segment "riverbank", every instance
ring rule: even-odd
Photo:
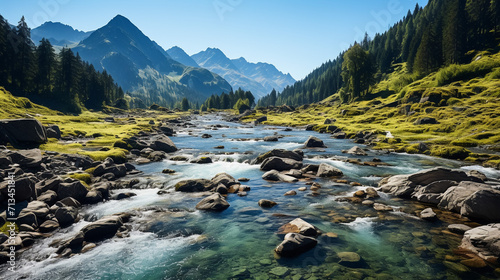
[[[461,242],[462,234],[450,233],[447,226],[458,223],[477,228],[481,224],[440,208],[432,207],[438,219],[431,223],[415,215],[430,206],[398,198],[379,192],[377,199],[366,196],[387,175],[408,174],[436,166],[469,171],[468,167],[459,162],[424,156],[388,153],[370,149],[364,145],[301,129],[260,125],[256,127],[227,121],[227,116],[208,115],[189,117],[178,120],[155,120],[155,127],[169,127],[122,138],[130,153],[125,159],[134,166],[109,160],[97,161],[82,155],[63,161],[67,156],[48,152],[41,156],[40,165],[61,178],[59,185],[84,186],[87,191],[81,207],[61,205],[59,200],[50,206],[37,208],[40,212],[33,213],[43,223],[48,220],[59,221],[53,210],[65,217],[74,217],[74,207],[78,210],[74,222],[62,227],[53,227],[51,231],[40,232],[40,224],[34,231],[23,225],[20,246],[19,273],[33,279],[69,277],[76,275],[87,277],[122,277],[126,275],[138,277],[168,277],[176,279],[221,278],[307,279],[311,277],[378,277],[428,275],[425,277],[480,274],[487,278],[494,277],[494,265],[477,269],[465,265],[470,257],[453,254]],[[299,217],[324,233],[313,237],[318,242],[315,247],[293,258],[275,258],[273,251],[284,240],[280,228]],[[276,176],[290,182],[269,181],[262,178],[265,173],[255,161],[259,155],[280,148],[298,151],[293,167],[301,162],[303,170],[285,171]],[[230,206],[218,213],[197,209],[204,196],[225,192],[224,187],[229,193],[222,197]],[[169,152],[154,150],[154,139],[160,134],[171,139],[177,150]],[[186,180],[202,180],[202,190],[211,192],[182,192],[179,183]],[[308,165],[330,165],[333,177],[321,177]],[[95,203],[87,203],[87,194],[103,193],[107,188],[109,195]],[[52,187],[36,198],[49,197],[55,191],[56,200],[64,189]],[[41,177],[47,170],[24,170],[18,175]],[[262,198],[275,201],[276,207],[260,208]],[[500,177],[496,171],[475,166],[490,177]],[[45,184],[35,184],[35,189],[50,188],[49,179],[40,178]],[[91,175],[76,179],[66,178],[67,172]],[[226,171],[228,180],[215,180],[216,174]],[[93,232],[101,232],[107,239],[96,240]],[[356,153],[342,153],[356,145],[360,146]],[[380,162],[385,164],[367,165],[358,162]],[[307,141],[311,136],[321,141]],[[87,180],[88,187],[77,179]],[[304,148],[306,140],[312,147]],[[99,261],[99,268],[92,266]],[[153,251],[155,259],[149,258]],[[276,164],[274,160],[265,164]]]

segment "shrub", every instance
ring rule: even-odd
[[[485,58],[471,63],[462,65],[453,64],[439,70],[436,75],[436,82],[437,86],[442,86],[457,81],[465,80],[469,80],[474,78],[483,76],[487,74],[497,67],[500,67],[500,62],[490,58]]]

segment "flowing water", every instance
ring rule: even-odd
[[[370,207],[335,201],[340,196],[351,196],[357,190],[376,185],[381,178],[387,175],[411,173],[436,166],[478,170],[493,178],[500,178],[498,171],[477,166],[465,166],[459,162],[418,155],[399,154],[370,151],[365,161],[376,157],[392,165],[375,167],[354,165],[341,160],[351,156],[340,153],[354,145],[351,141],[334,139],[328,135],[297,129],[285,131],[283,127],[251,126],[225,122],[221,117],[212,115],[208,117],[199,116],[190,122],[195,126],[181,129],[172,139],[180,150],[177,154],[192,158],[208,154],[215,163],[201,165],[166,160],[136,167],[155,182],[150,188],[129,190],[138,195],[128,200],[110,201],[84,208],[81,212],[85,219],[36,244],[22,255],[16,276],[33,279],[289,279],[496,279],[490,270],[473,271],[460,274],[451,264],[459,259],[453,253],[462,238],[442,232],[449,223],[460,221],[456,214],[437,212],[447,220],[433,223],[420,220],[414,215],[415,211],[427,207],[414,202],[401,200],[382,194],[379,201],[395,207],[396,211],[380,214]],[[328,163],[344,171],[344,179],[361,183],[362,187],[353,187],[326,179],[316,179],[322,186],[317,196],[308,190],[293,196],[283,196],[284,192],[304,186],[306,182],[288,183],[272,183],[262,180],[259,166],[247,163],[259,154],[276,148],[291,149],[299,148],[311,134],[323,140],[328,148],[305,150],[305,163]],[[105,241],[91,251],[68,258],[56,258],[55,249],[49,246],[52,241],[69,237],[88,223],[102,216],[132,210],[136,215],[130,237]],[[227,199],[231,206],[220,214],[195,210],[195,206],[202,197],[198,194],[177,193],[172,189],[177,181],[189,178],[210,178],[224,171],[236,178],[245,177],[251,180],[246,184],[252,188],[244,198],[231,193]],[[276,259],[272,251],[282,240],[283,236],[277,234],[278,228],[296,217],[300,217],[319,228],[323,233],[337,233],[337,238],[321,235],[315,248],[293,259]],[[354,268],[339,264],[338,252],[356,252],[364,260]],[[278,205],[270,209],[262,209],[256,203],[263,198],[276,201]],[[277,142],[265,142],[254,139],[277,134],[284,136]],[[176,170],[175,175],[165,175],[160,172],[166,168]],[[205,133],[212,134],[212,138],[204,139],[199,136]],[[167,189],[167,194],[158,195],[159,188]],[[222,150],[213,147],[224,145]]]

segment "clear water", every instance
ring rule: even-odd
[[[410,173],[436,166],[479,170],[494,178],[500,178],[500,171],[431,157],[402,154],[387,154],[371,151],[364,161],[377,157],[393,166],[381,167],[360,166],[343,162],[337,158],[347,156],[340,151],[349,149],[354,145],[351,141],[332,139],[329,135],[295,129],[285,133],[284,128],[263,126],[253,127],[224,122],[219,116],[201,117],[192,121],[195,127],[183,129],[172,139],[180,150],[177,154],[192,158],[209,153],[215,162],[207,165],[196,165],[183,162],[165,161],[137,167],[157,183],[148,189],[132,190],[138,196],[122,201],[111,201],[85,208],[82,214],[86,219],[36,244],[22,255],[16,277],[32,279],[280,279],[274,273],[279,266],[287,269],[281,278],[290,279],[397,279],[496,279],[489,269],[460,274],[447,268],[442,262],[447,258],[454,258],[453,250],[460,244],[460,238],[442,232],[449,223],[461,221],[456,215],[448,214],[446,222],[428,223],[417,218],[412,214],[425,206],[384,195],[378,200],[397,208],[397,212],[380,214],[368,207],[335,201],[338,197],[352,195],[356,190],[376,185],[381,176]],[[323,140],[328,148],[316,150],[305,150],[305,162],[314,163],[327,162],[344,171],[344,179],[361,183],[363,187],[353,187],[324,179],[317,180],[322,186],[319,196],[313,196],[309,190],[294,196],[283,196],[284,192],[304,186],[306,182],[288,183],[272,183],[264,181],[258,165],[251,165],[247,162],[259,154],[275,148],[298,149],[311,134]],[[52,241],[70,236],[94,219],[107,215],[125,211],[134,211],[138,214],[130,237],[121,239],[114,238],[104,242],[89,252],[64,259],[56,258],[55,249],[49,246]],[[186,178],[211,178],[219,172],[226,172],[236,178],[247,176],[251,190],[245,198],[230,194],[227,199],[231,206],[221,213],[200,212],[195,209],[196,203],[201,199],[199,194],[177,193],[171,189],[175,183]],[[338,238],[330,238],[325,234],[319,237],[315,248],[293,259],[276,259],[272,251],[283,239],[277,233],[278,227],[299,216],[324,231],[338,234]],[[356,252],[363,258],[363,264],[354,268],[341,265],[337,256],[338,252]],[[284,135],[278,142],[238,141],[244,138],[256,139],[275,134]],[[275,200],[279,205],[271,209],[261,209],[256,203],[263,198]],[[176,170],[176,175],[165,175],[160,172],[166,168]],[[163,195],[156,194],[161,186],[170,192]],[[220,124],[229,127],[212,130],[210,126]],[[200,137],[204,133],[212,134],[212,138],[204,139]],[[220,145],[226,146],[224,150],[213,149]],[[156,212],[152,209],[163,209],[167,211]]]

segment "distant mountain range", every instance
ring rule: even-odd
[[[296,82],[290,74],[284,74],[277,69],[274,65],[266,63],[252,63],[248,62],[242,57],[238,59],[230,59],[220,50],[216,48],[207,48],[206,50],[198,53],[191,56],[198,65],[218,74],[225,78],[234,88],[241,88],[245,90],[249,90],[258,98],[262,97],[268,94],[274,89],[281,91],[288,85],[292,85]]]
[[[58,46],[62,47],[66,46],[70,47],[75,46],[81,41],[87,38],[94,31],[85,32],[74,29],[70,26],[57,22],[46,22],[40,26],[31,30],[31,37],[36,46],[38,45],[41,39],[45,38],[49,40],[53,46]]]
[[[205,69],[186,66],[172,59],[165,50],[145,35],[125,17],[118,15],[106,25],[92,33],[89,37],[79,43],[72,51],[79,53],[83,60],[90,62],[96,69],[105,70],[114,77],[115,81],[133,96],[139,98],[148,105],[154,103],[171,106],[185,96],[193,102],[202,102],[211,95],[230,91],[231,87],[229,83],[218,75]]]
[[[55,48],[69,47],[79,54],[83,60],[93,64],[96,69],[100,71],[106,70],[122,88],[130,94],[138,104],[149,105],[153,103],[170,106],[186,96],[191,102],[202,102],[212,94],[220,94],[240,87],[245,90],[250,90],[257,99],[271,92],[273,88],[279,91],[296,81],[288,74],[284,74],[271,64],[263,63],[249,63],[243,58],[230,60],[220,49],[209,48],[190,57],[181,47],[173,47],[166,51],[155,42],[150,39],[125,17],[118,15],[106,25],[95,31],[85,32],[74,29],[70,26],[61,23],[47,22],[32,30],[31,37],[37,45],[42,38],[48,38]]]

